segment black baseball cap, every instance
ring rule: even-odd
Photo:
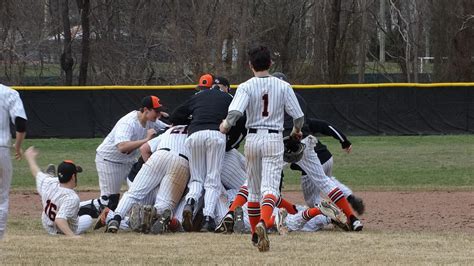
[[[214,80],[214,84],[220,84],[225,86],[229,88],[230,88],[230,84],[228,80],[224,77],[216,77]]]
[[[82,167],[78,166],[75,165],[73,161],[69,160],[65,160],[59,164],[58,167],[58,176],[60,183],[67,183],[71,178],[73,174],[76,174],[82,172]]]
[[[162,104],[160,104],[160,100],[157,96],[151,95],[147,96],[145,96],[142,100],[141,104],[142,106],[140,107],[145,107],[149,109],[161,110]]]

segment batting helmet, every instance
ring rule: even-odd
[[[299,161],[303,157],[303,153],[306,146],[303,142],[302,144],[299,140],[294,139],[289,136],[288,136],[283,139],[284,145],[284,151],[283,158],[285,162],[290,163],[295,163]]]

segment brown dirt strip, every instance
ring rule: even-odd
[[[474,233],[474,191],[419,191],[411,192],[389,191],[371,191],[369,192],[357,192],[356,194],[364,199],[366,206],[366,213],[360,217],[364,224],[366,230],[412,231],[419,232],[459,232]],[[39,195],[33,192],[27,192],[14,191],[10,193],[10,218],[29,218],[40,217],[42,208]],[[297,191],[287,191],[283,193],[284,197],[293,202],[298,203],[304,203],[301,192]],[[96,191],[81,191],[79,193],[81,200],[89,199],[97,197],[99,193]]]

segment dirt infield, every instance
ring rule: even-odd
[[[363,198],[366,205],[366,213],[360,217],[364,223],[366,230],[412,231],[421,232],[459,232],[474,233],[474,191],[437,191],[415,192],[386,192],[372,191],[370,192],[361,192],[355,193]],[[39,217],[42,209],[40,199],[38,193],[13,191],[10,195],[10,217],[14,218],[27,217]],[[291,201],[298,203],[303,203],[302,193],[296,192],[284,192],[284,196]],[[82,200],[97,197],[98,191],[85,191],[79,193]]]

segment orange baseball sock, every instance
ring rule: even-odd
[[[248,192],[247,186],[242,186],[239,191],[231,205],[229,209],[229,211],[235,211],[236,208],[242,206],[247,202]]]
[[[298,212],[296,207],[297,206],[292,203],[288,201],[281,197],[280,197],[277,204],[275,205],[279,208],[285,208],[289,214],[296,214]]]
[[[338,188],[333,189],[328,195],[332,202],[338,206],[344,213],[347,217],[349,220],[352,216],[356,217],[355,216],[351,207],[349,203],[346,198],[345,199],[343,192]]]
[[[308,221],[315,217],[316,216],[323,213],[318,209],[320,208],[309,208],[302,212],[302,216],[304,220]]]
[[[248,212],[249,220],[251,228],[251,232],[253,233],[255,232],[255,228],[258,223],[260,220],[260,206],[259,202],[248,202]]]
[[[271,219],[275,205],[276,205],[277,199],[274,195],[270,194],[265,195],[262,202],[261,213],[261,219],[265,222],[266,228],[270,228],[273,227],[273,223]]]

